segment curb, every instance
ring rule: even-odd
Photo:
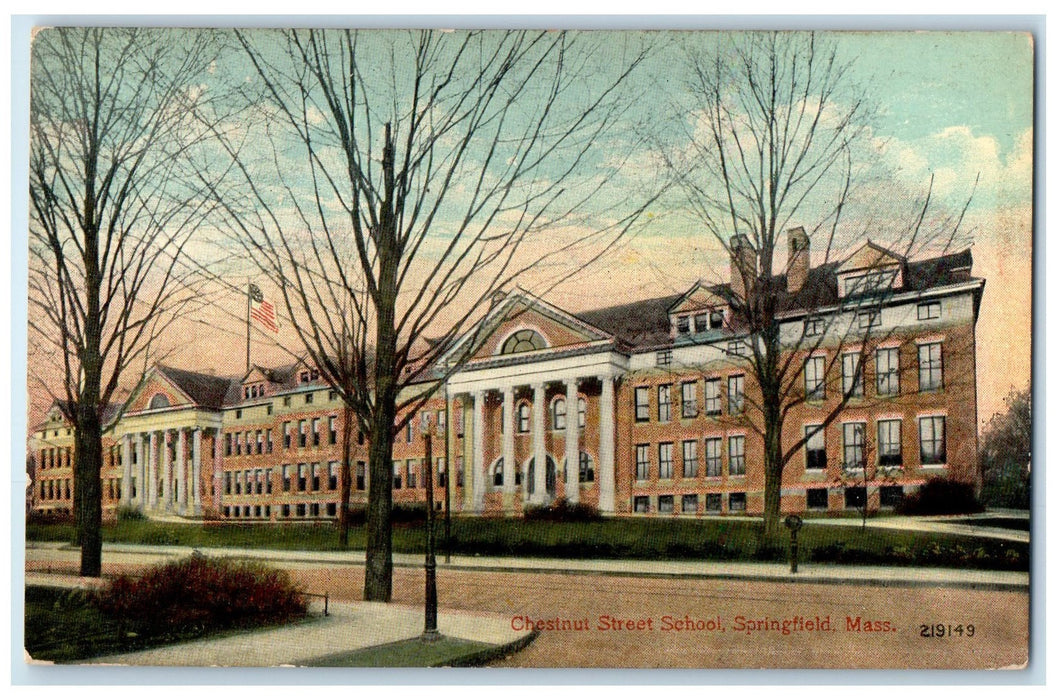
[[[459,657],[446,664],[435,664],[430,667],[446,667],[461,668],[481,666],[497,659],[503,658],[524,649],[536,639],[540,634],[539,630],[533,630],[527,634],[513,641],[497,645],[493,648]]]

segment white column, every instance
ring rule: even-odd
[[[143,433],[136,433],[136,456],[137,462],[135,471],[137,482],[137,493],[135,501],[141,508],[144,508],[146,503],[146,488],[147,484],[146,473],[146,456],[144,446],[144,437]]]
[[[472,455],[472,468],[469,475],[472,480],[473,504],[475,510],[479,512],[483,509],[484,493],[486,480],[484,472],[484,399],[485,395],[483,391],[476,391],[473,396]]]
[[[222,451],[221,445],[223,436],[221,428],[216,428],[214,434],[213,469],[212,487],[213,493],[213,506],[216,511],[221,511],[223,476]]]
[[[188,489],[187,469],[186,458],[187,438],[185,429],[182,428],[178,430],[177,443],[177,458],[176,463],[178,512],[183,515],[188,515],[188,501],[187,497]]]
[[[510,495],[516,491],[516,475],[518,466],[516,462],[514,436],[514,387],[503,388],[503,439],[502,446],[503,468],[503,492]]]
[[[545,392],[543,383],[533,385],[532,426],[532,439],[534,463],[534,492],[531,499],[533,503],[540,504],[545,503],[547,498],[546,487],[545,413]]]
[[[579,436],[578,413],[578,383],[576,379],[566,380],[566,419],[565,442],[566,451],[565,489],[567,501],[572,504],[578,503],[580,494],[579,469]]]
[[[131,502],[131,493],[132,472],[131,457],[131,435],[125,434],[122,438],[121,451],[122,473],[121,496],[121,504],[128,506]]]
[[[163,509],[167,512],[172,511],[172,497],[173,465],[172,454],[170,449],[173,435],[171,430],[166,430],[162,433],[163,437],[161,448],[162,452],[162,497]]]
[[[190,514],[197,515],[201,514],[200,488],[201,478],[201,443],[202,429],[197,427],[194,431],[192,441],[192,456],[191,475],[188,492],[189,496],[189,506]]]
[[[147,467],[147,494],[148,508],[153,509],[157,507],[158,496],[157,489],[157,471],[158,433],[153,431],[149,435],[149,447]]]
[[[614,380],[612,376],[601,377],[602,387],[600,402],[599,451],[599,509],[602,513],[609,514],[613,513],[615,509],[615,475],[614,456],[615,452],[614,395]]]

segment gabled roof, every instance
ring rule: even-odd
[[[581,312],[576,315],[585,322],[611,334],[630,347],[645,347],[664,344],[670,341],[670,323],[668,309],[685,295],[676,294],[662,297]]]
[[[219,409],[223,404],[230,386],[239,380],[226,377],[221,377],[157,364],[156,369],[187,395],[190,400],[202,408]]]

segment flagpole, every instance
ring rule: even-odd
[[[250,347],[251,325],[251,304],[250,281],[247,277],[246,298],[246,364],[245,369],[247,374],[250,369]]]

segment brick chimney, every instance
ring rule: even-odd
[[[787,291],[792,294],[799,292],[805,284],[810,268],[810,239],[802,226],[798,226],[787,231],[788,239],[788,263],[786,271]]]
[[[740,234],[732,237],[730,241],[730,263],[731,269],[730,278],[732,291],[736,297],[743,300],[747,298],[748,292],[754,287],[757,274],[756,265],[756,253],[751,246],[747,237]]]

